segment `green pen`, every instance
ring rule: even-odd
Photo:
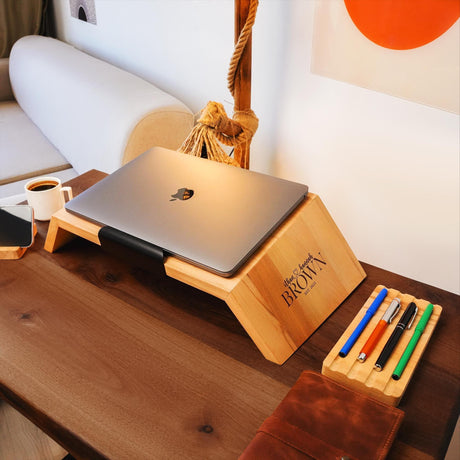
[[[404,352],[397,365],[392,375],[393,380],[399,380],[423,332],[433,311],[434,306],[430,303],[426,308],[414,331],[414,333]]]

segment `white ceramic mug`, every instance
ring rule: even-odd
[[[25,187],[26,197],[29,205],[33,207],[35,219],[44,221],[49,220],[54,213],[63,207],[66,201],[65,196],[66,192],[68,196],[67,201],[71,200],[73,196],[71,187],[62,187],[61,181],[59,178],[50,176],[36,178],[26,183]]]

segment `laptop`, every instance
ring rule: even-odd
[[[154,147],[125,165],[67,203],[67,210],[87,219],[112,228],[162,249],[165,255],[172,255],[222,276],[232,276],[280,224],[302,201],[308,193],[308,186],[267,175],[158,147]]]

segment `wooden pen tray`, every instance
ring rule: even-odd
[[[355,390],[366,394],[380,401],[394,406],[398,405],[421,357],[430,339],[442,311],[442,306],[434,305],[433,311],[424,331],[419,340],[399,380],[392,379],[393,372],[413,334],[416,326],[427,306],[430,302],[421,299],[417,299],[408,294],[403,294],[394,289],[388,288],[388,294],[346,357],[340,357],[339,352],[365,314],[372,302],[384,286],[378,285],[323,362],[322,373],[327,376]],[[387,363],[381,372],[375,371],[374,366],[375,362],[406,308],[412,301],[416,303],[418,311],[411,328],[405,331]],[[397,296],[401,302],[401,309],[387,329],[377,345],[365,362],[359,362],[357,358],[360,351],[391,302]]]

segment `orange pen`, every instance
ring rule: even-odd
[[[382,336],[386,328],[391,322],[400,310],[400,298],[395,298],[387,309],[370,336],[363,347],[357,359],[363,363],[370,354]]]

